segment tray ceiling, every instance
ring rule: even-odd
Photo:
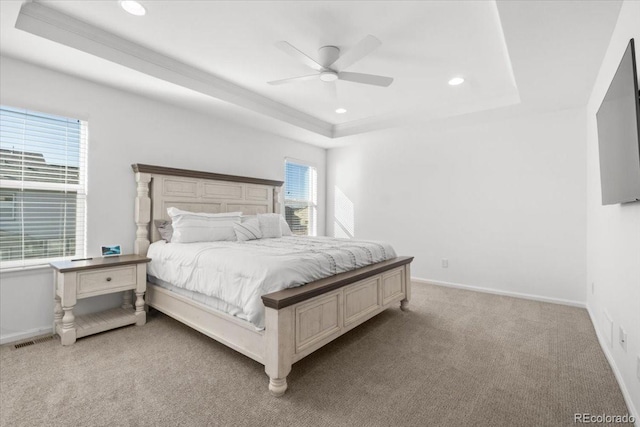
[[[2,54],[148,96],[228,116],[244,116],[253,123],[279,122],[303,132],[288,135],[322,146],[333,146],[332,139],[368,132],[411,120],[423,122],[516,105],[521,102],[522,82],[529,83],[531,72],[515,74],[508,46],[523,48],[519,36],[511,46],[502,28],[532,27],[509,3],[453,1],[443,2],[369,2],[305,1],[273,2],[141,1],[147,9],[146,17],[134,17],[124,12],[115,1],[68,1],[0,2],[2,14],[0,48]],[[311,71],[275,47],[276,41],[285,40],[312,57],[316,57],[318,47],[332,45],[346,51],[369,33],[382,40],[382,46],[347,70],[394,77],[393,85],[384,88],[341,81],[329,83],[316,80],[281,86],[268,86],[267,81],[307,74]],[[577,9],[557,2],[553,6],[533,7],[538,12],[555,8],[566,14],[554,14],[564,19]],[[457,74],[467,79],[463,85],[451,87],[446,82]],[[590,12],[578,18],[592,20],[598,16]],[[597,2],[588,2],[600,11],[605,7]],[[346,114],[335,114],[338,107],[348,109]],[[533,2],[517,2],[525,10]],[[614,12],[604,16],[608,26]],[[617,10],[609,1],[607,10]],[[523,57],[519,49],[515,57]]]

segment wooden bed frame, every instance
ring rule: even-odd
[[[406,310],[411,293],[410,278],[410,264],[414,257],[399,257],[313,282],[309,284],[264,295],[262,299],[265,306],[265,330],[259,331],[250,323],[147,282],[146,304],[255,360],[264,365],[269,379],[269,389],[275,396],[281,396],[287,388],[286,378],[294,363],[394,304],[399,303],[401,309]],[[135,219],[136,227],[135,254],[146,256],[149,244],[162,239],[153,224],[153,220],[168,219],[167,208],[172,206],[189,211],[214,213],[240,211],[248,215],[281,211],[280,193],[284,182],[138,164],[133,164],[137,186],[137,195],[135,201]]]

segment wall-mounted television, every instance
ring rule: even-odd
[[[602,204],[607,205],[640,201],[640,94],[638,88],[638,81],[634,40],[631,39],[624,54],[603,101],[597,113],[600,170],[602,197]]]

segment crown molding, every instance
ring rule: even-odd
[[[154,77],[251,110],[329,138],[335,138],[335,128],[332,124],[261,95],[202,70],[188,65],[89,24],[36,2],[23,3],[14,27],[32,34],[79,50]]]

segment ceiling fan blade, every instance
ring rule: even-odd
[[[353,82],[366,84],[387,87],[393,82],[393,78],[375,75],[359,73],[347,72],[341,72],[337,74],[339,79]]]
[[[273,85],[278,85],[296,82],[299,81],[304,81],[308,80],[317,79],[318,78],[318,74],[311,74],[313,75],[308,75],[289,78],[280,80],[272,81],[268,82],[268,84]]]
[[[364,57],[379,47],[383,43],[378,39],[372,35],[368,35],[359,42],[351,49],[337,59],[334,63],[330,65],[332,69],[343,70]]]
[[[317,71],[323,71],[324,67],[308,56],[287,42],[285,41],[279,41],[274,45],[284,52],[295,58],[303,63],[309,67]]]

